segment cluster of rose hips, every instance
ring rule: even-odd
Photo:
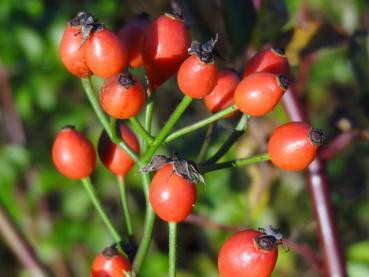
[[[92,74],[105,79],[99,94],[100,105],[103,111],[113,118],[121,120],[129,119],[140,113],[148,98],[153,96],[159,87],[176,73],[179,89],[185,96],[194,99],[203,99],[206,106],[212,114],[233,107],[225,117],[232,116],[238,110],[249,116],[262,116],[273,110],[288,87],[290,75],[288,62],[282,49],[276,47],[263,50],[252,57],[244,70],[242,80],[233,69],[219,69],[215,61],[214,47],[218,39],[217,35],[206,43],[190,42],[190,37],[179,10],[165,14],[151,21],[146,14],[137,15],[116,34],[111,31],[89,14],[81,12],[68,22],[60,46],[60,54],[62,62],[71,73],[81,78],[87,78]],[[182,160],[175,156],[169,158],[159,155],[148,157],[152,160],[140,169],[145,174],[151,171],[157,171],[151,181],[149,195],[151,207],[160,218],[168,222],[182,222],[189,214],[196,201],[196,191],[195,184],[204,180],[196,164],[190,161]],[[278,251],[277,247],[282,241],[282,235],[269,225],[266,229],[257,230],[246,230],[235,234],[224,243],[218,257],[218,268],[222,277],[252,276],[270,276],[276,262]],[[303,122],[291,122],[281,126],[274,131],[268,143],[268,155],[273,164],[282,169],[289,170],[301,170],[308,166],[314,158],[323,138],[322,132]],[[52,158],[57,169],[65,176],[75,179],[82,179],[91,175],[96,165],[96,156],[93,144],[72,126],[66,126],[58,134],[52,147]],[[98,154],[104,165],[116,176],[125,176],[135,163],[130,154],[114,143],[108,132],[103,131],[98,142]],[[94,261],[91,276],[123,276],[132,270],[130,261],[113,246],[104,250]],[[140,145],[135,134],[121,121],[114,127],[121,140],[138,155],[140,151]],[[128,71],[127,67],[136,68],[142,65],[145,69],[148,83],[148,94],[142,83]]]

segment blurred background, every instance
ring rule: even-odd
[[[67,72],[59,59],[58,46],[67,20],[82,10],[90,12],[116,32],[135,14],[145,11],[154,19],[171,8],[169,1],[160,0],[142,1],[82,1],[2,0],[0,6],[0,127],[0,230],[6,232],[5,214],[13,221],[16,227],[31,245],[40,261],[56,276],[88,276],[91,262],[98,252],[113,242],[109,233],[101,222],[81,184],[61,176],[53,166],[50,156],[51,145],[58,130],[66,124],[73,124],[96,144],[102,128],[88,103],[79,80]],[[219,67],[233,67],[240,73],[248,59],[258,50],[273,45],[284,47],[292,68],[294,86],[313,125],[326,130],[329,144],[337,137],[341,138],[338,151],[325,151],[332,203],[350,277],[369,277],[369,146],[368,142],[369,86],[369,2],[365,0],[285,0],[240,0],[194,1],[177,1],[184,11],[185,21],[194,40],[206,41],[218,31],[220,39],[216,47],[222,58],[218,61]],[[279,227],[285,235],[291,251],[287,252],[280,248],[277,266],[272,276],[322,276],[322,257],[319,248],[316,225],[303,172],[284,172],[275,168],[268,163],[246,167],[219,171],[206,175],[206,186],[198,186],[198,200],[193,215],[188,221],[179,225],[178,277],[217,276],[216,257],[223,242],[235,229],[264,227],[269,224]],[[287,121],[284,111],[279,106],[266,117],[251,120],[248,131],[227,154],[224,160],[247,156],[265,151],[267,139],[275,127]],[[119,230],[124,230],[116,180],[99,162],[92,179],[106,210]],[[151,249],[140,276],[167,276],[167,225],[157,219]],[[129,202],[134,223],[136,242],[141,238],[145,203],[136,169],[132,169],[127,179]],[[173,78],[157,92],[154,109],[156,130],[160,127],[182,97]],[[9,241],[0,235],[0,276],[31,276],[20,264],[9,247]],[[185,159],[195,159],[207,130],[202,130],[171,143],[160,153],[170,153],[175,148]],[[215,128],[207,156],[215,152],[233,128],[237,119],[220,121]],[[177,126],[183,126],[210,115],[199,100],[193,103]],[[144,69],[137,69],[133,73],[144,80]],[[93,78],[95,89],[100,86],[101,80]]]

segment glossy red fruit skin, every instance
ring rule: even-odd
[[[190,39],[188,31],[183,21],[168,14],[164,14],[152,22],[143,34],[141,42],[141,52],[145,70],[149,81],[150,91],[156,91],[158,87],[175,74],[184,60],[189,56],[187,51],[190,45]]]
[[[144,105],[145,101],[145,91],[143,86],[138,79],[133,77],[134,84],[130,86],[124,86],[119,83],[119,79],[122,74],[118,74],[110,78],[105,80],[100,92],[99,98],[101,106],[106,113],[113,117],[121,119],[127,119],[138,114],[141,110]]]
[[[151,205],[156,214],[163,220],[169,222],[179,222],[185,219],[189,215],[196,200],[196,189],[195,184],[190,181],[185,179],[176,173],[173,172],[173,167],[171,164],[167,164],[156,172],[151,183],[149,193],[149,197]]]
[[[236,73],[231,70],[226,69],[219,71],[217,83],[213,90],[204,98],[204,102],[208,110],[212,113],[216,113],[234,104],[234,93],[236,88],[240,81],[240,79]],[[233,117],[237,112],[225,116],[225,118]]]
[[[82,45],[82,33],[80,33],[80,26],[73,26],[69,23],[67,23],[67,26],[63,34],[60,44],[59,52],[62,62],[67,69],[73,74],[78,77],[86,77],[92,74],[87,64],[86,57],[86,44]]]
[[[236,233],[226,240],[221,249],[218,256],[218,269],[221,277],[269,277],[273,270],[278,256],[278,252],[277,248],[273,248],[271,251],[259,249],[254,240],[258,236],[262,234],[261,232],[254,230],[245,230]]]
[[[239,110],[246,114],[253,116],[262,116],[268,113],[276,106],[284,92],[286,88],[281,85],[279,81],[279,77],[271,73],[261,72],[257,72],[259,73],[254,73],[244,78],[238,85],[235,91],[234,99],[235,103]]]
[[[150,24],[150,21],[147,16],[141,15],[137,15],[130,21],[126,25],[122,27],[118,33],[118,36],[127,48],[128,57],[129,65],[134,68],[140,67],[143,63],[141,54],[140,45],[141,39],[144,32]]]
[[[126,277],[126,272],[130,272],[132,269],[130,262],[123,256],[119,253],[111,257],[107,257],[102,253],[100,253],[93,262],[90,277]]]
[[[80,179],[91,175],[96,166],[96,154],[93,146],[89,140],[72,127],[67,126],[60,130],[54,141],[52,148],[52,159],[54,164],[60,173],[69,178],[74,179]]]
[[[309,134],[312,129],[310,125],[304,122],[289,122],[277,128],[273,133],[268,142],[268,152],[271,162],[278,167],[285,170],[301,170],[307,167],[313,160],[316,157],[319,146],[314,144],[310,139]]]
[[[112,172],[113,174],[122,176],[126,175],[129,171],[134,165],[134,160],[121,148],[112,142],[105,131],[103,131],[99,139],[98,146],[98,152],[100,159],[108,170]],[[139,142],[135,134],[126,126],[121,122],[119,126],[120,132],[120,136],[134,152],[139,153],[140,149]]]
[[[183,62],[178,71],[177,78],[178,85],[180,89],[183,94],[193,98],[198,99],[205,97],[207,95],[213,90],[217,83],[218,73],[217,67],[215,63],[206,63],[202,61],[197,55],[192,55]]]
[[[243,72],[243,78],[253,73],[258,72],[267,72],[272,73],[278,75],[280,74],[289,77],[290,75],[290,70],[288,61],[282,49],[280,52],[278,48],[269,48],[259,52],[252,57],[247,64]]]
[[[127,51],[125,46],[118,37],[118,36],[109,30],[104,27],[101,29],[96,31],[91,34],[87,42],[86,41],[87,47],[86,52],[87,64],[90,69],[93,73],[99,77],[104,78],[108,78],[122,71],[128,63]]]

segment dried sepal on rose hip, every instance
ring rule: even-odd
[[[99,277],[104,276],[121,277],[134,276],[132,271],[132,267],[130,261],[118,251],[115,244],[106,248],[95,258],[91,267],[91,277]]]
[[[287,251],[289,251],[289,249],[284,247],[283,242],[283,236],[279,229],[274,228],[271,224],[265,227],[267,228],[260,228],[259,226],[258,231],[263,233],[255,238],[255,242],[258,248],[260,249],[267,250],[271,250],[279,245],[283,245],[281,246]]]
[[[314,159],[317,155],[318,148],[324,143],[325,137],[323,130],[311,127],[307,122],[290,122],[276,128],[269,140],[267,148],[270,159],[273,164],[278,167],[285,170],[301,170],[306,168]]]
[[[218,69],[214,59],[214,47],[218,39],[218,33],[216,37],[204,43],[193,42],[188,50],[190,56],[183,62],[178,71],[177,78],[178,86],[183,94],[196,99],[202,98],[209,94],[213,90],[217,83],[218,73]]]
[[[142,172],[147,173],[159,170],[167,164],[171,164],[173,167],[173,172],[190,181],[196,183],[206,183],[198,168],[195,162],[188,160],[181,160],[175,152],[171,158],[167,157],[163,155],[155,155],[148,164],[145,165],[141,170]]]
[[[283,245],[283,237],[281,233],[270,225],[265,228],[260,228],[257,230],[245,230],[236,233],[226,240],[220,250],[218,257],[218,269],[222,277],[252,277],[256,276],[261,277],[269,277],[274,269],[278,255],[278,245]]]
[[[101,88],[99,98],[100,104],[104,111],[111,116],[115,118],[122,119],[127,119],[138,114],[141,110],[144,104],[146,95],[144,87],[139,80],[129,73],[125,71],[124,73],[120,73],[106,80]]]

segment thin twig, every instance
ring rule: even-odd
[[[270,160],[269,159],[269,157],[268,153],[262,153],[264,154],[259,154],[251,157],[238,159],[224,162],[220,163],[212,164],[206,165],[208,164],[199,165],[199,168],[201,173],[205,173],[226,168],[243,166],[257,163]]]
[[[343,277],[347,276],[344,259],[341,248],[336,224],[330,200],[329,191],[329,187],[323,164],[318,156],[310,165],[307,170],[307,177],[312,205],[314,210],[314,214],[318,224],[318,227],[320,243],[324,258],[324,263],[328,276],[332,276]],[[286,92],[282,98],[282,103],[285,110],[291,121],[307,121],[307,117],[304,112],[301,104],[292,86]]]
[[[0,63],[0,86],[1,100],[4,119],[4,125],[9,135],[10,139],[13,143],[23,144],[26,140],[24,128],[21,120],[18,114],[13,100],[11,88],[8,75],[6,71],[1,62]]]
[[[38,258],[32,246],[25,238],[21,233],[17,227],[11,220],[4,209],[0,202],[0,232],[4,240],[23,266],[29,273],[31,276],[38,277],[48,276],[50,275],[45,268],[41,262]]]
[[[233,131],[227,139],[213,156],[205,162],[203,163],[206,164],[211,164],[217,162],[223,155],[227,153],[227,152],[232,146],[244,133],[247,127],[248,121],[250,117],[249,116],[244,114],[240,119],[238,123]]]
[[[169,142],[178,138],[186,134],[191,133],[196,130],[206,126],[218,120],[224,116],[233,112],[237,110],[238,109],[235,104],[231,106],[202,120],[178,130],[169,135],[165,140],[165,142]]]
[[[201,147],[198,155],[195,162],[198,163],[202,161],[206,155],[206,154],[208,150],[213,132],[215,125],[216,127],[216,122],[213,122],[213,123],[209,125],[207,130]]]

